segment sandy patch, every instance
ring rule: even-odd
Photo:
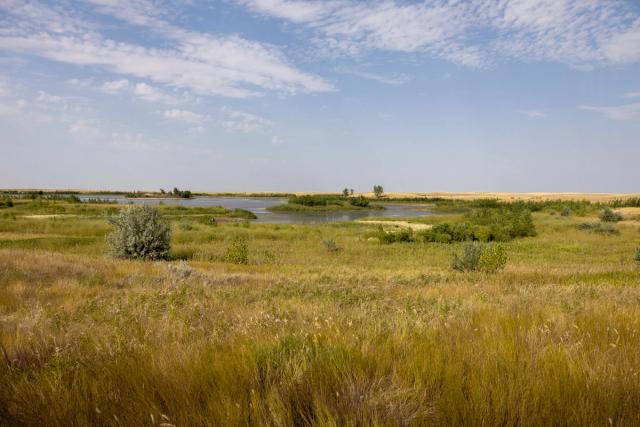
[[[372,220],[359,220],[355,222],[366,224],[381,225],[392,226],[397,228],[400,227],[410,228],[414,230],[424,230],[432,228],[432,225],[428,224],[415,223],[411,223],[406,221],[394,221]]]

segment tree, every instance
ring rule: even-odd
[[[342,190],[342,194],[344,197],[348,197],[349,195],[349,189],[345,188]]]
[[[352,187],[349,191],[351,196],[355,195],[354,194],[354,190]]]
[[[374,185],[373,190],[373,192],[376,198],[379,198],[383,196],[384,190],[382,186],[380,185]]]

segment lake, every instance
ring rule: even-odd
[[[269,212],[267,208],[288,202],[286,198],[230,197],[195,197],[191,199],[161,199],[127,198],[123,196],[101,195],[80,195],[80,200],[97,199],[115,201],[120,204],[135,204],[156,205],[162,202],[164,205],[196,206],[222,206],[229,209],[245,209],[254,213],[259,218],[254,222],[273,223],[291,223],[296,224],[307,223],[330,222],[352,221],[369,217],[385,217],[389,218],[408,217],[415,217],[437,215],[426,205],[414,205],[384,204],[385,210],[314,212]]]

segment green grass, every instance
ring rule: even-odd
[[[107,257],[104,237],[111,229],[101,215],[114,206],[86,206],[54,201],[45,208],[78,216],[46,218],[24,218],[41,213],[43,208],[18,199],[10,217],[0,217],[0,425],[312,425],[640,425],[640,270],[633,260],[640,236],[638,223],[619,223],[620,235],[602,235],[578,230],[576,224],[597,218],[573,218],[539,212],[533,215],[538,235],[503,243],[509,257],[505,271],[495,274],[450,272],[451,253],[461,245],[415,242],[384,245],[368,238],[377,226],[355,223],[311,225],[250,224],[220,221],[216,227],[198,222],[200,216],[213,215],[224,219],[228,212],[207,208],[160,207],[172,223],[172,256],[188,263],[123,261]],[[239,238],[248,245],[248,265],[225,262],[225,254]],[[340,251],[328,251],[322,241],[334,240]],[[426,222],[451,221],[454,217],[419,219]],[[195,270],[184,276],[175,272],[181,268]]]

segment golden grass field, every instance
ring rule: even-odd
[[[640,223],[635,219],[619,223],[620,235],[599,235],[576,229],[578,223],[597,220],[597,211],[582,217],[534,213],[538,236],[505,243],[509,261],[505,270],[496,274],[452,272],[449,268],[450,253],[460,245],[415,242],[383,245],[370,238],[377,226],[360,223],[285,225],[220,222],[216,227],[198,223],[189,208],[171,216],[173,261],[150,262],[118,260],[105,255],[105,235],[110,229],[101,212],[114,206],[75,207],[60,201],[41,205],[21,200],[0,214],[0,424],[39,426],[172,426],[299,426],[303,425],[348,426],[470,425],[475,426],[640,426],[640,272],[633,258],[640,239]],[[249,247],[249,265],[225,263],[224,251],[238,235],[246,237]],[[322,243],[333,238],[340,250],[329,252]],[[30,217],[55,213],[76,216]]]

